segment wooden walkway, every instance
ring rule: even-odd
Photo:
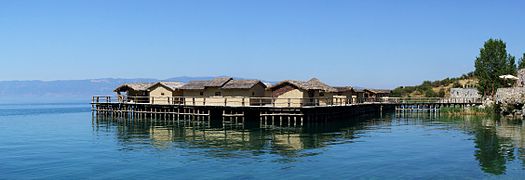
[[[176,97],[162,98],[148,97],[147,99],[134,97],[93,96],[92,103],[93,115],[113,118],[138,119],[156,119],[168,121],[182,121],[207,122],[214,119],[220,120],[223,124],[242,125],[248,120],[258,119],[261,125],[268,126],[302,126],[305,122],[322,121],[333,119],[350,117],[363,114],[378,113],[391,110],[407,112],[437,112],[442,107],[452,106],[461,107],[482,105],[481,99],[423,98],[397,98],[357,99],[327,98],[290,98],[282,99],[264,97],[250,98],[228,97],[203,98],[193,97]]]

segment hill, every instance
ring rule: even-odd
[[[474,77],[472,71],[471,73],[465,74],[460,77],[454,78],[446,78],[442,80],[432,81],[424,81],[422,84],[414,86],[402,86],[398,87],[393,90],[392,96],[399,97],[444,97],[449,93],[451,88],[465,87],[477,87],[478,80]]]

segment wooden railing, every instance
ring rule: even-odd
[[[405,97],[399,98],[397,97],[387,97],[389,98],[385,98],[383,102],[398,104],[470,104],[479,104],[483,102],[481,98],[452,98],[432,97],[415,98]]]
[[[155,104],[178,105],[207,106],[257,106],[280,107],[294,107],[317,106],[339,106],[355,104],[358,102],[363,102],[366,100],[354,100],[351,98],[327,97],[305,98],[286,98],[264,97],[242,97],[232,96],[202,97],[184,96],[162,97],[140,96],[93,96],[92,103],[115,103],[138,104]],[[367,99],[366,101],[371,101],[371,99]]]
[[[244,107],[250,106],[259,107],[308,107],[331,106],[344,106],[360,104],[369,104],[373,103],[390,104],[418,104],[439,103],[443,104],[450,103],[481,103],[481,98],[400,98],[392,97],[370,98],[362,98],[358,99],[352,98],[326,97],[304,98],[293,98],[271,97],[240,97],[232,96],[202,97],[184,96],[162,97],[140,96],[92,96],[92,103],[113,103],[136,104],[148,104],[171,105],[211,106],[221,106]]]

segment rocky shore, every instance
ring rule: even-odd
[[[512,116],[517,117],[525,117],[525,106],[524,108],[525,102],[525,69],[518,70],[518,76],[519,80],[517,82],[515,87],[509,88],[498,88],[495,98],[495,102],[499,109],[502,115]]]

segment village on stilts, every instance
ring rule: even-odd
[[[228,77],[221,77],[209,80],[191,81],[187,83],[178,82],[132,83],[123,84],[115,89],[115,95],[107,96],[92,96],[92,104],[93,115],[98,117],[121,118],[131,121],[139,121],[147,119],[158,121],[208,123],[213,120],[220,120],[223,124],[244,125],[247,121],[258,122],[261,127],[274,126],[281,126],[296,127],[308,122],[324,121],[366,114],[380,113],[384,111],[411,112],[422,112],[437,113],[441,107],[447,106],[462,107],[480,105],[482,102],[480,97],[467,95],[442,98],[406,98],[390,97],[391,91],[387,90],[346,87],[332,87],[315,78],[305,81],[287,80],[271,85],[258,80],[235,79]]]

